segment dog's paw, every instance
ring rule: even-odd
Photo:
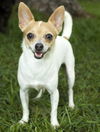
[[[52,122],[51,124],[55,130],[57,128],[60,126],[58,122]]]
[[[72,109],[74,109],[75,105],[73,104],[69,104],[69,107]]]
[[[19,122],[19,124],[24,124],[28,122],[28,121],[21,119]]]

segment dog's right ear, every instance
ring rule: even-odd
[[[35,21],[33,16],[29,8],[22,2],[20,2],[18,9],[18,14],[19,22],[19,26],[22,31],[23,32],[26,26],[33,20]]]

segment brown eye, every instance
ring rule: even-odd
[[[45,38],[49,40],[52,40],[53,39],[53,35],[51,34],[46,34]]]
[[[34,38],[34,34],[32,33],[28,33],[27,36],[28,39],[30,40]]]

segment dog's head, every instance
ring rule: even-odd
[[[48,21],[48,22],[39,21],[35,21],[34,17],[31,12],[29,8],[22,2],[19,5],[18,12],[19,22],[19,26],[24,35],[24,39],[25,43],[27,46],[33,53],[35,58],[40,59],[49,51],[51,47],[55,42],[55,40],[57,36],[61,31],[62,30],[62,26],[64,18],[64,7],[62,6],[58,7],[53,13],[50,17]]]

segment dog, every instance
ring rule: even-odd
[[[70,37],[72,30],[72,24],[73,24],[71,15],[66,11],[65,10],[64,6],[61,6],[56,9],[49,18],[47,22],[39,21],[35,21],[35,19],[30,10],[23,2],[20,2],[18,9],[19,27],[23,33],[22,52],[22,53],[19,59],[18,70],[18,81],[20,88],[20,95],[23,111],[22,119],[20,121],[22,124],[29,121],[29,107],[28,109],[29,101],[28,92],[29,88],[33,88],[37,90],[39,92],[37,96],[37,98],[41,97],[42,94],[45,88],[49,93],[50,94],[51,106],[51,125],[55,127],[59,126],[59,123],[57,117],[57,110],[59,99],[59,92],[57,88],[58,84],[58,73],[61,66],[64,63],[66,67],[66,72],[68,76],[69,94],[69,107],[74,108],[73,92],[73,88],[75,77],[75,73],[74,69],[75,65],[75,61],[73,52],[72,47],[69,41],[68,40]],[[64,22],[64,27],[63,29],[62,36],[59,36],[59,34],[62,30],[63,24]]]

